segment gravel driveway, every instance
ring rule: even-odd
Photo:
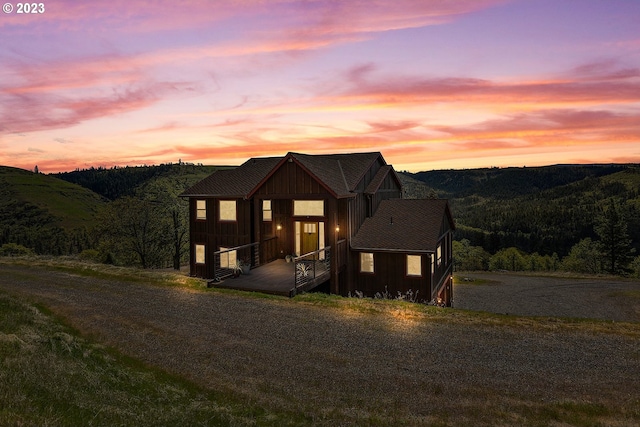
[[[512,314],[524,316],[543,316],[585,318],[633,322],[640,322],[640,281],[605,278],[573,278],[534,276],[502,273],[479,273],[461,273],[455,274],[459,279],[454,289],[454,307],[503,314]],[[472,279],[468,283],[465,279]]]
[[[527,424],[526,414],[544,411],[549,402],[579,402],[612,408],[604,420],[621,425],[637,425],[640,418],[640,325],[628,325],[629,334],[621,334],[581,324],[532,321],[475,320],[472,316],[445,316],[436,318],[404,311],[383,315],[311,304],[289,299],[260,299],[219,292],[196,291],[83,277],[43,269],[0,264],[0,291],[21,295],[47,306],[76,327],[131,356],[186,377],[210,389],[229,391],[263,408],[307,413],[317,425],[336,425],[334,419],[349,420],[352,425],[396,425],[399,419],[408,425],[497,425]],[[461,287],[455,297],[464,308],[476,288]],[[621,412],[627,413],[621,422],[615,417]]]

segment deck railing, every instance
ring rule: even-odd
[[[214,252],[215,280],[221,280],[239,273],[242,267],[253,268],[260,266],[260,257],[259,242],[257,242]]]
[[[295,287],[296,293],[299,288],[311,283],[325,276],[329,279],[330,273],[331,251],[331,247],[325,247],[325,248],[299,256],[299,257],[294,258]]]

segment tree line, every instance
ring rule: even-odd
[[[620,202],[612,198],[607,205],[594,218],[595,239],[588,237],[582,239],[572,247],[567,255],[561,259],[557,253],[542,255],[537,252],[529,253],[513,246],[497,250],[493,255],[480,246],[473,246],[468,239],[453,241],[454,265],[457,271],[485,270],[498,271],[567,271],[581,273],[598,274],[602,273],[640,277],[640,256],[635,256],[636,252],[628,231],[628,221]]]

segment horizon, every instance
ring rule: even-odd
[[[45,175],[54,175],[94,169],[101,169],[108,170],[128,168],[135,168],[156,167],[168,165],[204,167],[233,168],[240,166],[243,162],[239,164],[212,164],[185,162],[180,159],[177,163],[169,161],[164,163],[151,164],[125,165],[113,165],[108,167],[103,165],[90,165],[85,167],[68,170],[51,172],[43,171],[36,165],[30,169],[7,165],[0,165],[2,167],[14,168],[34,173],[35,167],[38,167],[38,173]],[[531,166],[526,165],[518,166],[493,166],[466,168],[430,169],[412,171],[408,170],[398,169],[392,164],[387,163],[398,173],[404,173],[415,174],[427,172],[452,171],[466,171],[488,169],[532,169],[539,168],[592,166],[590,167],[622,166],[640,166],[640,162],[616,163],[562,163]],[[270,156],[273,157],[284,157],[282,156]],[[244,160],[247,162],[250,158]]]
[[[378,151],[398,170],[414,171],[603,164],[640,164],[640,2],[631,0],[566,0],[486,0],[373,2],[356,0],[346,2],[279,0],[252,2],[192,0],[178,4],[167,0],[152,2],[51,0],[40,3],[39,13],[19,14],[13,2],[0,16],[0,164],[48,173],[85,169],[167,164],[180,159],[186,163],[236,166],[251,157],[280,156],[290,151],[320,154]]]

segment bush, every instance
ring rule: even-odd
[[[34,251],[31,249],[18,244],[12,243],[5,243],[0,248],[0,256],[27,256],[34,255]]]
[[[79,254],[79,258],[82,260],[88,261],[95,262],[97,263],[101,261],[101,255],[99,251],[94,249],[87,249],[83,251]]]

